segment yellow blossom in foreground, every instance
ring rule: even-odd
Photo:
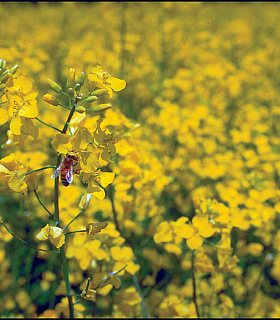
[[[109,222],[101,222],[99,223],[91,223],[87,225],[86,230],[88,231],[86,231],[92,241],[93,240],[95,239],[95,234],[101,232],[102,230],[103,229],[107,227],[108,223]]]
[[[92,73],[88,74],[88,80],[93,81],[95,86],[99,88],[103,88],[108,90],[108,93],[111,98],[112,96],[112,90],[117,91],[124,89],[126,85],[126,81],[111,76],[108,72],[104,72],[101,66],[97,65],[97,66],[92,67],[91,72]]]
[[[87,193],[90,194],[94,195],[97,199],[102,200],[103,200],[105,196],[105,192],[104,190],[107,186],[113,182],[115,175],[115,173],[109,172],[103,172],[99,170],[98,170],[92,174],[82,172],[81,177],[82,177],[82,181],[88,183]]]
[[[39,240],[43,240],[41,241],[48,240],[57,248],[60,248],[65,242],[65,236],[62,229],[58,227],[51,227],[47,224],[39,233],[36,237]]]

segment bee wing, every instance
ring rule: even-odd
[[[71,184],[73,181],[73,167],[71,164],[70,167],[66,174],[66,176],[65,176],[68,183]]]
[[[60,172],[60,168],[58,167],[53,173],[51,176],[51,179],[54,179],[59,176]]]
[[[51,179],[53,179],[59,176],[60,172],[61,169],[64,162],[64,159],[63,159],[60,164],[57,168],[53,173],[51,176]]]

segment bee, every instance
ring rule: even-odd
[[[60,164],[54,172],[51,177],[51,179],[53,179],[60,175],[61,175],[61,180],[62,184],[66,187],[73,182],[73,173],[78,174],[80,173],[80,170],[74,170],[73,167],[79,162],[79,158],[77,156],[69,154],[66,154],[66,157],[63,158]]]

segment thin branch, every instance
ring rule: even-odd
[[[72,222],[77,219],[84,210],[85,209],[82,209],[79,214],[72,219],[66,226],[66,227],[63,228],[63,231],[67,229]]]
[[[41,251],[53,253],[59,253],[59,251],[46,250],[37,248],[30,245],[30,244],[19,237],[6,226],[3,221],[0,222],[10,234],[18,240],[24,245],[36,250]]]
[[[79,230],[70,232],[62,233],[65,235],[76,233],[83,232],[87,232],[86,228],[85,230]]]
[[[53,128],[55,130],[60,132],[61,133],[63,132],[59,129],[48,124],[41,120],[37,117],[33,118],[40,122],[49,127]]]
[[[35,189],[34,192],[37,199],[41,205],[53,219],[55,218],[53,214],[47,209],[41,201]]]
[[[25,176],[30,174],[36,172],[51,168],[56,168],[56,166],[47,166],[49,167],[45,167],[31,171],[28,172],[24,174]]]
[[[69,110],[71,110],[71,108],[60,103],[58,105],[63,107]]]
[[[146,307],[144,302],[143,299],[143,295],[142,295],[138,281],[135,275],[133,275],[133,279],[137,290],[140,296],[141,300],[142,310],[143,314],[146,318],[150,318],[151,317],[147,314],[146,310]]]

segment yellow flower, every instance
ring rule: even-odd
[[[87,225],[86,229],[89,236],[91,240],[94,240],[95,238],[95,234],[101,232],[101,230],[107,227],[108,223],[109,222],[102,222],[98,223],[91,223]]]
[[[24,180],[25,180],[25,174],[24,176],[25,169],[23,165],[21,165],[15,161],[15,157],[13,153],[8,156],[0,160],[0,180],[3,186],[1,189],[1,193],[10,193],[17,192],[26,193],[27,189],[27,185]]]
[[[0,111],[1,116],[2,114],[2,119],[0,122],[2,124],[8,121],[9,117],[11,118],[10,129],[14,135],[20,135],[22,131],[21,127],[23,126],[26,118],[33,118],[37,116],[38,112],[36,99],[37,93],[34,91],[32,82],[30,78],[24,75],[20,75],[17,79],[14,80],[14,86],[7,90],[6,97],[7,95],[9,109],[8,110],[8,119],[7,116],[6,110],[2,109]],[[24,134],[30,130],[28,129],[30,122],[23,127]],[[33,128],[32,132],[35,130]]]
[[[116,262],[113,268],[114,271],[118,271],[122,269],[126,266],[125,270],[131,274],[133,275],[139,270],[140,266],[135,264],[132,260],[134,259],[134,255],[132,249],[129,247],[124,247],[114,246],[110,248],[110,252],[112,257]],[[124,270],[118,274],[123,275],[124,274]]]
[[[186,224],[182,225],[178,231],[177,235],[187,239],[186,242],[190,249],[193,250],[197,249],[202,246],[203,242],[203,238],[208,238],[212,236],[214,234],[215,230],[209,222],[207,217],[206,216],[198,215],[200,216],[195,216],[192,220],[192,225]]]
[[[97,199],[102,200],[103,200],[105,196],[105,192],[104,190],[107,186],[113,182],[115,175],[115,173],[107,172],[103,172],[99,170],[98,170],[93,173],[88,173],[82,172],[81,176],[83,182],[87,182],[88,184],[87,193],[90,194],[94,195]]]
[[[100,147],[104,149],[101,155],[101,157],[104,161],[111,162],[111,159],[110,159],[112,155],[116,154],[115,140],[113,139],[113,135],[111,134],[106,134],[104,130],[103,132],[100,127],[101,123],[103,120],[103,118],[101,118],[97,120],[97,127],[93,134],[93,140],[95,144],[99,149]]]
[[[65,154],[70,153],[74,155],[81,160],[78,164],[83,172],[89,173],[93,172],[98,168],[98,164],[99,152],[92,148],[92,149],[89,148],[90,151],[86,151],[87,146],[91,140],[91,135],[87,128],[79,127],[75,134],[71,137],[70,135],[58,133],[53,139],[51,143],[54,149],[61,154]]]
[[[56,248],[60,248],[65,242],[65,236],[62,229],[58,227],[52,227],[47,224],[39,233],[36,237],[37,239],[42,241],[47,240],[49,240]]]
[[[117,91],[119,91],[125,88],[126,84],[125,80],[122,80],[111,76],[108,72],[104,72],[101,66],[97,65],[97,66],[92,67],[91,72],[92,73],[88,74],[88,80],[93,81],[95,86],[99,88],[103,88],[108,90],[109,96],[112,97],[112,90]]]

